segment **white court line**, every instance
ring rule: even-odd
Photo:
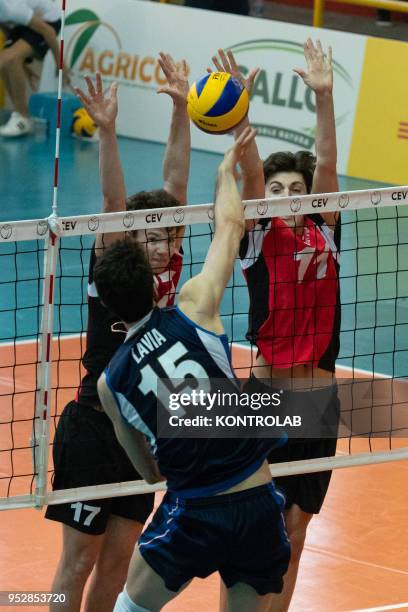
[[[336,371],[340,372],[362,374],[362,375],[377,378],[392,378],[391,376],[383,373],[357,368],[352,367],[343,365],[336,365]],[[246,351],[251,351],[251,346],[243,345],[238,342],[233,342],[231,343],[234,348],[242,349]],[[256,354],[256,348],[252,348],[252,352],[255,357]],[[248,364],[248,366],[243,367],[248,367],[252,364]]]
[[[391,376],[383,373],[370,371],[358,368],[354,368],[347,366],[336,366],[338,371],[352,372],[365,375],[376,378],[392,378]],[[57,332],[53,337],[53,341],[60,341],[74,339],[81,339],[86,337],[86,330],[80,333],[70,334],[59,336]],[[0,342],[0,348],[9,346],[29,344],[34,344],[40,341],[32,338],[31,340],[18,340],[7,342]],[[231,342],[232,346],[247,351],[251,351],[250,347],[237,342]],[[251,349],[254,354],[255,354],[255,349]],[[243,367],[249,367],[250,363],[249,365]]]
[[[17,385],[20,390],[18,391],[13,390],[10,394],[17,395],[22,393],[33,392],[37,390],[35,386],[27,384],[22,380],[18,377],[18,385]],[[2,389],[13,386],[14,387],[15,382],[13,378],[8,377],[0,376],[0,385]],[[35,364],[28,364],[31,365],[37,365]]]
[[[406,609],[408,608],[408,602],[404,603],[398,604],[383,606],[382,607],[368,608],[349,611],[352,612],[380,612],[389,610]]]
[[[350,562],[355,563],[366,566],[391,572],[408,576],[408,571],[401,570],[361,560],[355,559],[355,558],[325,550],[309,545],[305,545],[306,550],[338,559],[341,559]],[[403,604],[407,606],[408,604]]]
[[[39,341],[39,337],[38,339],[22,340],[18,340],[7,342],[0,342],[0,348],[5,347],[17,345],[35,344]],[[71,334],[63,335],[59,336],[57,332],[53,337],[54,341],[60,340],[59,341],[75,339],[85,338],[86,332]]]

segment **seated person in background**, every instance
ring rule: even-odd
[[[0,51],[0,75],[4,82],[6,90],[14,109],[7,123],[0,127],[0,136],[7,137],[17,137],[31,132],[32,126],[29,116],[26,86],[28,78],[31,82],[33,74],[28,65],[33,59],[43,60],[48,50],[51,49],[57,68],[59,64],[59,44],[57,36],[61,26],[60,18],[61,14],[59,6],[50,0],[0,0],[0,24],[4,27],[6,35],[5,48]],[[68,71],[64,70],[65,83],[69,82]]]
[[[224,291],[232,272],[244,229],[243,208],[234,177],[235,168],[243,152],[254,139],[255,132],[248,127],[226,155],[219,168],[215,212],[215,234],[201,272],[184,284],[180,292],[179,307],[161,310],[153,307],[153,274],[141,249],[129,241],[115,244],[98,260],[94,270],[94,280],[102,301],[123,320],[128,331],[126,341],[118,350],[98,382],[98,391],[103,407],[111,419],[118,439],[143,478],[150,483],[166,479],[168,491],[154,517],[140,538],[131,562],[126,584],[116,603],[115,612],[158,611],[187,586],[194,577],[206,577],[218,570],[227,589],[228,609],[241,612],[267,611],[269,607],[269,594],[281,592],[291,552],[282,517],[283,497],[275,490],[265,458],[270,450],[283,440],[247,438],[216,438],[190,439],[181,435],[158,437],[158,412],[168,419],[168,403],[157,401],[157,377],[161,377],[205,381],[224,379],[232,391],[238,389],[231,363],[231,357],[219,310]],[[150,337],[155,338],[153,349],[136,357],[139,346]]]

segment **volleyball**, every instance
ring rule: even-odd
[[[97,126],[86,110],[85,108],[78,108],[73,114],[73,120],[71,129],[74,136],[81,138],[90,139],[95,139],[97,132]]]
[[[228,132],[238,125],[247,114],[249,105],[249,98],[247,90],[239,81],[227,72],[214,72],[204,76],[191,86],[187,100],[187,108],[189,116],[195,125],[201,130],[208,133],[221,134]]]

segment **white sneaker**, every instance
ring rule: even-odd
[[[32,129],[32,123],[30,119],[21,115],[21,114],[17,112],[13,112],[10,117],[7,123],[0,127],[0,136],[7,137],[18,137],[27,134],[31,133]]]

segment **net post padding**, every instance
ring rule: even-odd
[[[48,478],[49,437],[50,433],[52,361],[52,341],[54,325],[54,299],[55,279],[58,257],[59,238],[51,229],[57,230],[58,226],[50,222],[50,230],[48,234],[44,256],[44,273],[43,306],[40,347],[39,382],[36,405],[36,417],[34,427],[34,470],[36,474],[35,507],[42,507],[45,502]]]

